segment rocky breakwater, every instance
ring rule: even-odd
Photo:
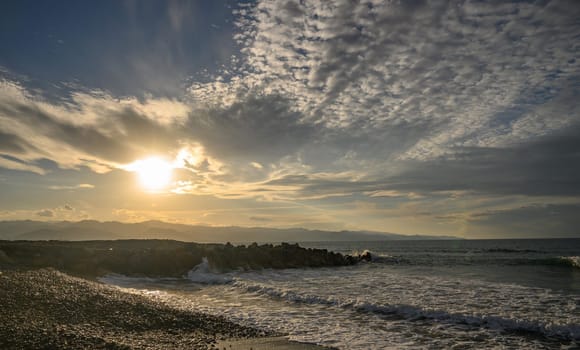
[[[255,243],[245,246],[246,245],[234,246],[228,243],[224,245],[207,245],[204,254],[208,259],[211,267],[215,269],[225,271],[238,269],[253,270],[266,268],[281,269],[287,268],[322,267],[329,267],[353,265],[361,261],[361,256],[356,256],[344,255],[324,249],[303,248],[296,244],[282,243],[278,245],[269,244],[259,245]]]
[[[49,267],[78,276],[89,277],[96,277],[111,273],[116,273],[131,276],[168,277],[180,277],[202,262],[203,257],[207,258],[212,269],[223,271],[242,269],[248,270],[268,268],[280,269],[285,268],[328,267],[352,265],[362,261],[367,261],[371,259],[370,253],[354,256],[344,255],[323,249],[307,249],[295,244],[283,243],[279,245],[266,244],[262,245],[255,244],[235,246],[231,244],[201,244],[168,240],[118,240],[114,241],[86,241],[80,242],[58,241],[0,241],[0,268],[36,269]]]

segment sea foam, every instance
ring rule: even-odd
[[[558,259],[562,265],[571,266],[571,267],[580,269],[580,256],[562,256],[558,258]]]
[[[546,323],[536,320],[529,320],[518,318],[512,318],[490,315],[473,315],[450,312],[443,310],[424,308],[412,305],[396,304],[392,305],[371,303],[355,298],[316,295],[289,288],[278,288],[258,283],[243,281],[236,281],[233,285],[247,293],[254,293],[284,300],[288,302],[305,304],[331,306],[358,312],[376,314],[380,316],[395,316],[412,321],[421,319],[435,322],[487,328],[508,332],[520,332],[537,333],[543,336],[556,337],[566,340],[580,340],[580,325],[561,325],[550,323]]]
[[[205,257],[203,257],[202,262],[187,273],[187,278],[191,281],[196,283],[207,284],[224,284],[232,282],[232,277],[228,274],[224,274],[213,271],[210,267],[208,259]]]

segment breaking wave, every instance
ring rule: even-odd
[[[443,310],[427,309],[411,305],[380,305],[348,298],[343,299],[310,294],[290,289],[284,289],[243,281],[234,281],[233,286],[240,289],[244,292],[267,296],[274,299],[279,299],[289,302],[303,304],[330,306],[362,313],[370,313],[382,317],[404,319],[410,321],[428,321],[479,328],[484,328],[508,332],[528,333],[542,336],[575,341],[580,340],[580,325],[574,324],[551,324],[521,319],[512,319],[500,316],[484,315],[470,315],[448,312]]]
[[[230,274],[220,273],[211,270],[207,257],[203,257],[202,262],[196,266],[187,273],[187,278],[191,281],[196,283],[217,285],[218,284],[226,284],[231,282],[232,278]]]
[[[462,255],[458,256],[443,254],[418,254],[414,256],[401,256],[386,254],[379,254],[365,249],[362,253],[354,251],[353,256],[359,256],[362,254],[370,254],[371,258],[371,262],[380,264],[393,265],[415,265],[419,266],[426,265],[444,265],[448,266],[457,265],[519,265],[542,266],[555,266],[568,267],[576,269],[580,269],[580,256],[559,256],[553,257],[537,254],[540,251],[530,250],[502,249],[490,249],[485,251],[492,254],[476,254],[469,256]],[[494,255],[501,252],[501,255]]]
[[[559,264],[565,266],[569,266],[575,268],[580,269],[580,256],[562,256],[557,258],[557,264]]]

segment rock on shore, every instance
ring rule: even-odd
[[[263,332],[238,325],[217,317],[172,309],[139,295],[124,293],[113,287],[70,276],[52,269],[41,269],[29,271],[6,270],[0,271],[0,342],[0,349],[214,349],[216,340],[230,338],[243,338],[264,336]]]
[[[211,267],[219,271],[242,269],[250,270],[266,268],[282,269],[286,268],[325,267],[353,265],[364,259],[359,256],[349,256],[321,249],[307,249],[294,244],[283,243],[279,245],[266,244],[260,245],[255,243],[247,246],[236,246],[229,244],[203,244],[165,240],[119,240],[117,241],[87,241],[79,242],[57,241],[0,241],[0,268],[17,266],[32,269],[51,267],[73,275],[94,277],[114,273],[133,276],[166,277],[180,277],[207,258]]]

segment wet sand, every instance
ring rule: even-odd
[[[288,341],[285,337],[264,337],[260,338],[239,339],[219,341],[216,345],[218,349],[223,350],[235,349],[238,350],[311,350],[330,349],[315,345]]]

